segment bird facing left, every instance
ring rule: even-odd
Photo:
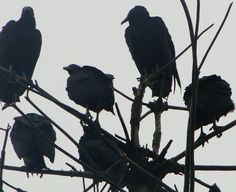
[[[180,88],[181,84],[178,72],[176,67],[175,56],[175,48],[172,39],[164,22],[161,17],[157,16],[153,17],[150,16],[146,8],[142,6],[136,6],[130,10],[126,18],[122,22],[121,24],[128,22],[129,24],[125,31],[125,39],[131,55],[142,78],[146,79],[153,75],[155,77],[150,81],[149,79],[148,85],[152,91],[152,97],[157,96],[162,98],[166,98],[172,90],[172,80],[175,86],[176,80]]]
[[[67,85],[66,89],[68,93],[69,98],[78,104],[82,106],[88,110],[91,110],[97,113],[97,117],[96,119],[98,122],[98,116],[100,112],[104,109],[108,111],[113,113],[114,98],[113,79],[114,79],[113,75],[104,73],[100,70],[94,67],[90,66],[86,66],[81,67],[75,64],[70,64],[69,66],[62,68],[67,71],[70,75],[67,80]]]
[[[31,80],[36,64],[40,54],[41,49],[42,39],[41,33],[36,27],[36,23],[33,8],[27,6],[23,8],[20,19],[18,21],[10,20],[2,29],[0,33],[0,68],[1,66],[0,75],[0,101],[9,104],[20,101],[19,97],[24,93],[27,87],[19,83],[17,76],[21,76],[24,80],[29,81]],[[4,69],[8,70],[10,72],[4,72]]]

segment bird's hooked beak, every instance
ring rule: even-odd
[[[64,70],[68,71],[68,65],[67,67],[63,67]]]
[[[128,15],[121,23],[121,25],[125,23],[129,20]]]

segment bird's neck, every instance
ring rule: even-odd
[[[143,19],[135,20],[131,21],[133,20],[129,21],[129,25],[132,26],[136,26],[141,25],[148,22],[149,19],[147,18]]]
[[[19,19],[18,23],[19,23],[25,28],[31,29],[35,29],[36,27],[36,22],[34,17],[23,17]]]

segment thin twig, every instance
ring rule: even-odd
[[[108,184],[109,183],[105,183],[101,189],[100,192],[103,192],[105,188]]]
[[[154,112],[150,110],[148,111],[143,115],[140,117],[140,122],[149,115],[153,113]]]
[[[9,124],[8,123],[7,128],[5,131],[5,136],[2,149],[1,153],[0,164],[0,190],[3,191],[3,169],[5,161],[5,151],[7,143],[8,135],[11,128]]]
[[[197,178],[194,179],[195,181],[196,182],[203,186],[207,188],[208,188],[212,187],[208,184]]]
[[[2,128],[0,128],[1,131],[6,131],[6,129]]]
[[[188,111],[187,107],[183,107],[170,105],[167,105],[167,109],[177,110],[184,111]],[[150,110],[148,111],[144,114],[141,116],[140,121],[141,121],[153,112],[154,111]]]
[[[170,140],[164,148],[163,148],[158,157],[158,162],[162,162],[164,160],[166,153],[167,155],[168,150],[171,145],[173,141],[174,140]]]
[[[177,110],[188,111],[187,107],[183,107],[170,105],[167,105],[167,108],[170,109]]]
[[[34,107],[34,108],[46,118],[62,133],[63,134],[76,146],[78,147],[78,142],[75,141],[69,134],[54,121],[45,114],[34,102],[30,99],[28,95],[24,98]]]
[[[131,101],[132,103],[134,100],[134,99],[128,96],[117,89],[115,88],[113,88],[114,90],[115,91],[122,96],[127,99]]]
[[[223,27],[228,16],[230,11],[233,4],[233,2],[231,2],[228,8],[225,16],[220,26],[213,39],[207,50],[204,55],[202,59],[198,68],[199,72],[200,71],[206,59],[206,58],[208,55],[210,51],[218,36],[220,32]]]
[[[13,189],[18,192],[28,192],[19,188],[17,188],[7,182],[3,180],[3,183],[7,186]]]
[[[83,189],[84,191],[86,189],[85,178],[86,177],[82,177]]]
[[[72,165],[68,163],[65,163],[67,166],[71,168],[71,170],[76,171],[78,170]]]
[[[174,62],[172,61],[176,60],[186,52],[192,45],[192,43],[190,44],[182,51],[172,60],[167,64]],[[213,24],[212,24],[209,26],[200,33],[197,38],[198,39],[206,32],[212,27],[215,25]]]
[[[236,165],[195,165],[195,170],[198,171],[236,171]]]
[[[93,182],[91,185],[86,188],[83,192],[87,192],[94,187],[97,183]]]
[[[120,121],[124,132],[125,136],[127,142],[130,142],[130,138],[128,133],[127,128],[125,124],[122,116],[120,112],[119,107],[117,103],[115,103],[116,110]]]

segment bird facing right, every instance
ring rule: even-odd
[[[213,129],[216,128],[216,121],[218,121],[223,115],[226,116],[227,114],[235,109],[234,103],[231,98],[232,92],[229,83],[224,80],[219,76],[215,75],[211,75],[209,76],[205,76],[199,79],[198,88],[198,92],[196,112],[196,129],[201,128],[201,131],[203,126],[213,123]],[[191,84],[185,88],[184,96],[183,97],[185,104],[190,109],[191,101],[192,84]]]
[[[172,87],[172,80],[175,86],[175,80],[181,88],[180,80],[176,66],[176,62],[171,60],[175,59],[175,49],[171,37],[165,24],[161,17],[150,17],[149,13],[144,6],[136,6],[130,10],[127,17],[123,20],[121,24],[124,24],[125,22],[129,22],[129,26],[125,29],[125,37],[129,50],[139,72],[143,78],[148,78],[151,74],[155,74],[155,78],[148,84],[152,91],[152,96],[167,97],[171,91]],[[169,63],[171,61],[173,62]]]

